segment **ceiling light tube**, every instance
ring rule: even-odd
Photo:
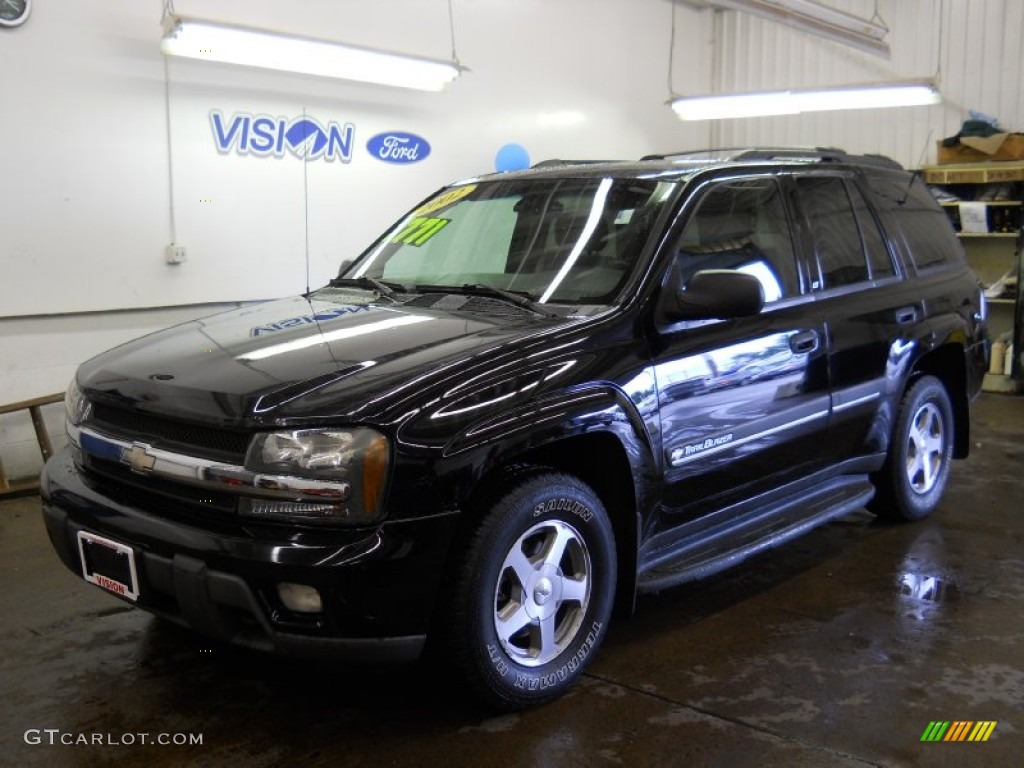
[[[165,33],[160,46],[163,54],[253,67],[438,92],[461,74],[463,68],[455,62],[429,59],[353,46],[330,41],[282,34],[271,31],[171,15],[164,21]]]
[[[683,97],[673,100],[670,105],[680,118],[687,121],[800,114],[810,112],[852,109],[864,109],[927,105],[940,103],[941,96],[933,81],[918,80],[812,89],[789,90],[770,92]]]

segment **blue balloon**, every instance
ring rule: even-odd
[[[495,169],[499,172],[522,170],[530,167],[530,159],[527,150],[521,145],[514,143],[510,143],[501,147],[498,151],[495,157]]]

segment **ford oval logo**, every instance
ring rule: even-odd
[[[423,138],[411,133],[394,131],[374,135],[367,143],[367,149],[371,155],[381,161],[398,164],[404,164],[418,162],[424,159],[430,154],[431,148],[429,143]]]

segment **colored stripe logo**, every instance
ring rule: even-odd
[[[940,741],[953,742],[961,742],[965,741],[980,742],[987,741],[997,725],[997,721],[931,721],[922,735],[920,741],[925,742],[936,742]]]

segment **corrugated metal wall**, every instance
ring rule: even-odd
[[[878,11],[891,30],[887,38],[893,53],[889,61],[745,14],[729,11],[716,11],[712,89],[716,92],[741,92],[798,87],[838,85],[941,74],[942,104],[934,106],[842,112],[718,121],[708,130],[712,146],[780,145],[837,146],[852,152],[881,152],[908,166],[935,161],[935,140],[955,134],[971,108],[996,116],[1007,129],[1024,132],[1024,2],[1020,0],[879,0]],[[875,10],[874,0],[826,0],[826,4],[868,18]]]

